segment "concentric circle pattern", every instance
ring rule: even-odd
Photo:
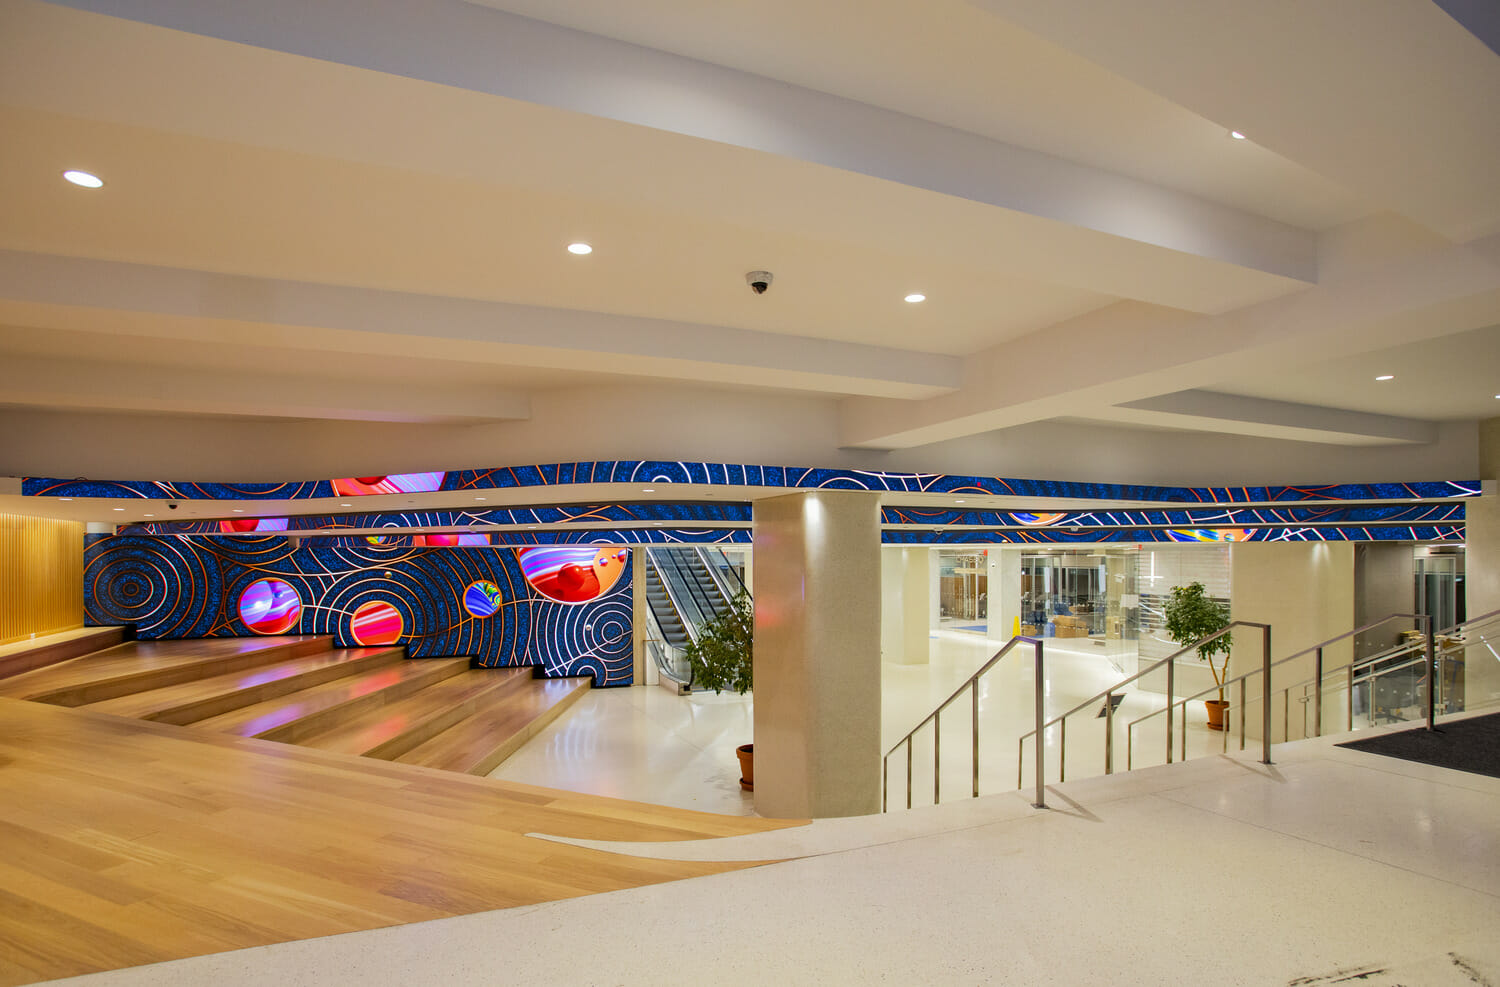
[[[142,639],[285,633],[327,634],[339,648],[403,642],[413,657],[469,656],[483,665],[540,665],[547,676],[593,674],[597,685],[624,685],[632,682],[630,555],[619,547],[577,546],[592,564],[606,560],[597,592],[581,577],[578,587],[594,594],[580,603],[550,599],[528,583],[515,549],[482,547],[418,547],[396,543],[370,544],[364,538],[307,540],[294,549],[284,536],[251,534],[186,538],[123,534],[91,537],[86,552],[86,608],[90,624],[133,623]]]

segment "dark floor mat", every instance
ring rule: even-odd
[[[1422,726],[1403,731],[1387,733],[1338,745],[1344,747],[1401,759],[1500,778],[1500,712],[1441,724],[1436,732],[1429,732]]]

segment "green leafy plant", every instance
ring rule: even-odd
[[[747,593],[740,591],[726,607],[700,626],[697,639],[689,642],[683,652],[692,670],[694,684],[710,688],[719,693],[729,688],[742,695],[753,687],[753,602]]]
[[[1189,585],[1174,587],[1164,609],[1165,628],[1173,641],[1186,646],[1224,628],[1230,623],[1229,609],[1208,596],[1202,582],[1194,582]],[[1219,691],[1219,700],[1223,701],[1223,686],[1227,671],[1232,635],[1226,634],[1197,648],[1199,659],[1208,663]],[[1221,664],[1215,665],[1214,656],[1223,655]]]

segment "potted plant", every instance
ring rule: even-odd
[[[1187,646],[1224,628],[1231,622],[1228,608],[1209,597],[1203,584],[1195,581],[1189,585],[1174,587],[1164,609],[1165,627],[1172,641]],[[1218,700],[1205,700],[1209,729],[1224,730],[1224,718],[1229,704],[1225,701],[1223,689],[1231,647],[1231,635],[1226,634],[1197,648],[1199,660],[1207,662],[1219,692]],[[1222,655],[1222,661],[1216,665],[1214,655]]]
[[[728,688],[741,695],[751,690],[753,681],[753,602],[747,593],[741,589],[726,607],[699,627],[697,638],[689,642],[683,652],[692,670],[692,683],[721,693]],[[753,791],[753,744],[743,744],[736,749],[741,765],[741,788]]]

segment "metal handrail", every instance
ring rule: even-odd
[[[670,604],[688,636],[693,641],[698,640],[698,630],[696,622],[689,618],[685,610],[673,590],[670,580],[666,578],[663,565],[656,557],[652,550],[647,548],[646,555],[650,568],[655,571],[657,580],[661,584]]]
[[[695,552],[701,563],[720,592],[726,600],[732,600],[740,592],[748,593],[748,589],[737,573],[727,566],[716,566],[709,555],[710,551],[716,552],[727,563],[728,559],[722,549],[708,549],[701,546],[694,546]],[[735,586],[728,583],[732,575]]]
[[[1101,699],[1105,700],[1105,774],[1113,774],[1113,744],[1114,694],[1138,679],[1166,665],[1169,703],[1174,687],[1176,659],[1232,632],[1235,627],[1259,628],[1262,632],[1265,659],[1269,661],[1271,625],[1246,621],[1233,621],[1225,627],[1188,645],[1096,695],[1018,739],[1018,787],[1024,755],[1024,744],[1027,738],[1036,737],[1052,726],[1062,723],[1060,742],[1060,780],[1065,780],[1066,766],[1066,719],[1088,707]],[[1167,718],[1167,763],[1172,762],[1172,741],[1171,718]],[[1271,763],[1268,743],[1264,752],[1264,763]],[[1035,745],[1039,751],[1043,745],[1038,739]],[[1128,765],[1131,751],[1128,743]],[[1127,741],[1131,735],[1127,727]],[[1240,715],[1243,723],[1243,707]]]
[[[1315,735],[1321,737],[1323,650],[1330,645],[1382,625],[1394,619],[1414,619],[1420,622],[1425,621],[1430,630],[1430,618],[1418,614],[1396,613],[1341,634],[1282,659],[1267,664],[1263,655],[1263,667],[1223,681],[1192,696],[1180,700],[1173,698],[1169,683],[1167,706],[1138,718],[1127,725],[1127,764],[1132,763],[1133,747],[1133,729],[1140,723],[1158,715],[1167,714],[1168,763],[1171,763],[1171,711],[1177,706],[1198,700],[1212,692],[1221,692],[1235,681],[1242,683],[1239,710],[1241,749],[1244,749],[1245,680],[1260,674],[1266,674],[1263,716],[1263,745],[1264,763],[1269,763],[1270,705],[1269,675],[1272,668],[1315,653],[1315,668],[1313,680],[1318,682],[1315,703]],[[1185,758],[1185,725],[1181,746]],[[1228,731],[1226,727],[1225,740],[1227,748]]]
[[[1039,724],[1042,718],[1043,642],[1037,637],[1014,636],[931,713],[886,752],[882,762],[882,811],[888,811],[889,759],[904,744],[907,749],[907,808],[912,808],[912,739],[930,722],[934,727],[934,804],[939,804],[941,791],[940,738],[940,714],[966,690],[971,690],[972,772],[972,796],[979,797],[979,742],[978,738],[979,710],[977,681],[1022,642],[1033,646],[1036,664],[1036,719]],[[1035,806],[1044,807],[1044,794],[1039,770]]]

